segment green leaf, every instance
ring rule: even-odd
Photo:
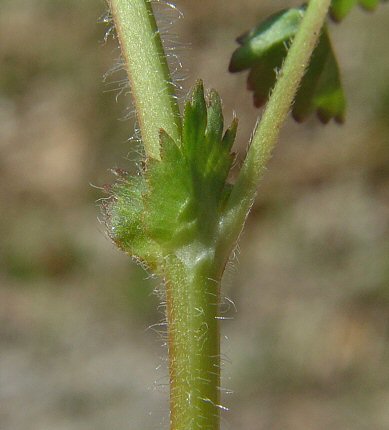
[[[161,160],[149,159],[145,161],[145,170],[133,178],[128,176],[121,177],[112,188],[112,197],[105,206],[106,220],[111,237],[120,247],[133,256],[151,266],[157,266],[162,258],[186,247],[196,241],[204,247],[212,248],[218,236],[218,225],[223,213],[224,205],[231,189],[227,181],[233,158],[231,151],[237,128],[237,119],[233,120],[231,127],[223,134],[223,116],[220,98],[215,91],[211,91],[206,100],[202,83],[197,82],[185,106],[182,134],[179,145],[164,131],[160,130]]]
[[[230,72],[238,72],[249,68],[260,58],[268,53],[272,50],[282,46],[292,38],[293,38],[302,20],[305,8],[294,8],[281,11],[272,15],[263,22],[248,32],[238,38],[237,41],[241,46],[233,53],[229,68]]]
[[[237,40],[241,47],[236,49],[232,56],[229,69],[232,73],[249,69],[248,82],[248,89],[254,92],[254,105],[259,108],[265,104],[276,81],[278,73],[287,54],[287,46],[296,34],[304,14],[305,7],[283,10],[272,16],[249,32]],[[315,111],[322,122],[326,123],[332,118],[339,122],[344,121],[345,109],[345,98],[341,83],[338,66],[326,28],[324,28],[320,41],[314,52],[309,66],[303,79],[292,109],[292,115],[298,121],[302,121]]]
[[[152,268],[156,267],[161,253],[157,244],[149,237],[145,234],[143,218],[145,210],[143,196],[147,189],[147,185],[142,175],[132,177],[127,174],[120,172],[118,181],[112,186],[110,191],[111,195],[109,199],[103,201],[102,208],[109,235],[117,245],[121,249],[138,261]]]
[[[352,8],[358,4],[366,10],[371,11],[375,10],[380,2],[380,0],[332,0],[330,11],[330,16],[336,21],[340,21],[345,18]],[[381,0],[381,2],[384,2],[388,0]]]
[[[327,123],[332,118],[341,123],[344,121],[346,103],[340,79],[340,75],[337,62],[333,52],[327,31],[324,30],[318,45],[313,53],[310,65],[303,79],[296,96],[292,112],[293,116],[297,121],[301,122],[311,113],[316,110],[318,116],[323,123]]]

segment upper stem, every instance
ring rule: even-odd
[[[223,243],[229,243],[234,245],[242,229],[248,213],[255,198],[258,185],[264,173],[267,164],[271,157],[273,149],[278,139],[280,129],[288,114],[301,81],[310,62],[310,58],[319,38],[321,30],[330,6],[331,0],[310,0],[299,29],[294,39],[279,75],[275,86],[265,109],[261,120],[255,132],[247,155],[229,199],[223,229],[226,235]]]
[[[159,136],[159,131],[162,127],[176,142],[180,141],[181,122],[179,110],[170,73],[152,8],[149,0],[110,0],[110,5],[122,51],[123,56],[125,60],[143,143],[147,157],[160,159]]]

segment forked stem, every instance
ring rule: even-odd
[[[227,204],[226,217],[219,223],[220,231],[206,244],[196,241],[164,255],[161,259],[159,273],[165,277],[167,305],[170,387],[171,430],[220,430],[220,424],[220,349],[219,307],[220,282],[225,264],[244,224],[245,219],[255,197],[257,187],[278,137],[280,129],[287,115],[320,33],[331,0],[311,0],[280,74],[259,126],[255,133],[247,156]],[[160,154],[158,134],[162,127],[178,144],[181,136],[181,121],[166,60],[149,0],[110,0],[112,10],[124,57],[126,61],[146,153],[149,157],[159,159]]]

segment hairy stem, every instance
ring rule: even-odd
[[[194,244],[179,258],[176,253],[171,253],[160,262],[159,273],[165,276],[168,328],[170,391],[170,404],[171,430],[218,430],[220,426],[219,388],[220,384],[220,355],[219,322],[218,318],[220,281],[222,272],[220,263],[213,258],[214,250],[196,253]],[[149,157],[160,158],[159,141],[159,131],[162,127],[178,144],[181,137],[181,121],[172,86],[168,68],[151,6],[149,0],[111,0],[111,8],[124,57],[126,61],[145,151]]]
[[[255,133],[245,162],[227,204],[227,216],[219,223],[218,240],[212,237],[210,243],[202,243],[201,238],[164,255],[159,268],[165,278],[168,327],[170,390],[170,430],[220,430],[220,346],[219,311],[220,280],[232,246],[236,241],[255,196],[257,187],[277,139],[280,128],[286,117],[317,40],[331,0],[311,0],[259,126]],[[178,144],[181,134],[181,121],[166,60],[149,0],[110,0],[111,7],[125,60],[126,60],[143,141],[147,155],[153,158],[160,158],[159,143],[159,131],[162,127]]]
[[[169,359],[170,389],[170,430],[218,430],[220,426],[220,358],[219,299],[221,270],[216,274],[214,270],[215,262],[211,258],[196,262],[191,266],[187,266],[175,257],[169,257],[166,261],[166,286],[168,329]]]
[[[144,147],[147,156],[158,159],[160,158],[159,141],[159,131],[162,127],[177,143],[180,139],[181,119],[166,58],[151,5],[149,0],[109,0],[114,21],[127,69]]]
[[[258,185],[263,175],[279,135],[280,129],[286,118],[290,109],[302,78],[309,64],[310,58],[319,38],[322,27],[332,0],[310,0],[300,27],[294,39],[279,75],[275,86],[258,127],[255,132],[247,155],[229,200],[227,214],[223,227],[226,235],[223,243],[235,243],[242,229],[248,213],[255,198]]]

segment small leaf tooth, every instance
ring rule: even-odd
[[[236,38],[236,42],[241,45],[243,45],[246,39],[250,33],[250,31],[247,31],[241,35],[240,36]]]
[[[223,146],[226,146],[228,150],[229,151],[233,145],[236,137],[238,125],[238,118],[234,117],[229,128],[226,131],[223,137],[222,142]]]
[[[221,109],[222,102],[221,104],[221,99],[218,93],[215,89],[211,89],[208,96],[209,106],[215,106],[220,107],[220,111]]]
[[[239,67],[237,65],[234,57],[235,53],[235,51],[231,59],[229,64],[228,71],[231,73],[237,73],[237,72],[241,71]]]
[[[220,142],[222,138],[223,131],[224,127],[224,122],[222,110],[222,105],[221,100],[219,95],[216,90],[211,90],[208,96],[207,126],[206,131],[206,135],[212,139],[214,143]]]
[[[345,120],[345,116],[343,112],[342,113],[335,116],[334,119],[337,124],[344,124]]]
[[[371,12],[375,10],[379,3],[379,0],[371,0],[373,1],[367,0],[369,1],[363,0],[359,0],[360,6],[366,11]]]
[[[340,23],[341,21],[344,17],[342,16],[340,16],[340,14],[332,8],[331,8],[329,12],[329,15],[332,20],[336,23]]]
[[[380,2],[379,0],[362,0],[347,2],[347,0],[333,0],[329,14],[332,20],[338,23],[343,20],[357,4],[366,11],[370,12],[374,11]],[[384,2],[387,0],[381,0]]]
[[[263,106],[266,102],[266,98],[261,95],[254,93],[253,98],[253,102],[255,107],[259,108]]]
[[[248,91],[255,91],[255,84],[254,80],[250,78],[250,74],[249,77],[248,76],[246,87]]]
[[[206,104],[204,94],[204,87],[203,82],[201,79],[197,80],[192,91],[190,98],[191,103],[193,107],[200,106],[205,108]]]
[[[328,124],[332,116],[330,112],[324,109],[318,109],[317,112],[317,116],[320,121],[324,124]]]
[[[161,158],[163,161],[169,152],[174,151],[178,151],[179,149],[175,142],[171,137],[164,129],[160,129],[159,132],[160,144]]]
[[[226,130],[233,134],[234,138],[236,137],[237,130],[239,123],[239,122],[238,118],[237,118],[234,113],[234,116],[231,123],[229,128]]]
[[[197,80],[189,96],[188,100],[185,105],[184,116],[184,120],[193,114],[203,116],[204,113],[206,118],[206,103],[204,93],[204,89],[202,80]]]
[[[238,48],[233,52],[229,65],[228,69],[230,73],[235,73],[240,72],[247,69],[251,67],[254,59],[249,48],[245,45]]]
[[[298,123],[303,123],[306,118],[302,114],[298,113],[294,110],[292,110],[292,116],[294,120]]]
[[[201,155],[198,150],[198,146],[202,146],[201,145],[207,125],[207,108],[204,93],[203,84],[201,80],[196,82],[196,83],[189,97],[189,103],[186,104],[183,121],[182,144],[182,151],[185,153],[186,157],[195,158]]]
[[[191,98],[187,100],[186,100],[184,104],[184,119],[193,109],[192,102]]]

